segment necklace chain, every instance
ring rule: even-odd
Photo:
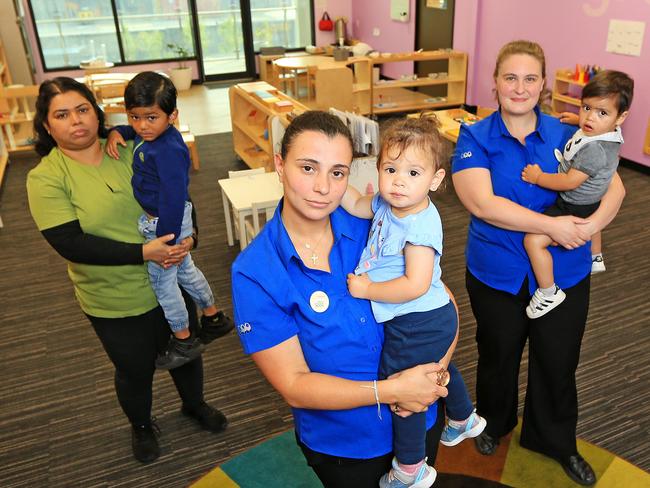
[[[311,255],[310,258],[315,266],[318,261],[319,257],[316,251],[327,232],[330,226],[329,222],[325,227],[323,232],[320,237],[316,243],[313,247],[307,242],[303,242],[303,244],[306,249],[311,251]]]

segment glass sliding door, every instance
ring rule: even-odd
[[[312,19],[313,13],[313,0],[196,0],[196,13],[201,51],[202,66],[205,79],[222,79],[249,76],[254,76],[254,55],[261,47],[282,46],[289,50],[302,48],[314,42]]]
[[[203,73],[205,79],[209,80],[253,76],[254,64],[252,48],[250,41],[251,36],[250,29],[249,0],[196,0],[196,17],[198,25]]]

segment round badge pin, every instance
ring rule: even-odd
[[[322,291],[314,291],[310,297],[310,305],[313,310],[318,313],[324,312],[328,309],[329,305],[329,299],[326,293]]]

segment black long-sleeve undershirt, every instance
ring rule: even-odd
[[[144,262],[142,251],[142,244],[134,243],[127,243],[84,233],[77,219],[42,231],[41,232],[48,243],[66,260],[77,263],[96,265],[121,265],[140,264]],[[193,250],[198,246],[198,229],[196,212],[193,205],[192,209],[193,235]]]
[[[64,258],[72,262],[95,265],[120,265],[143,264],[142,244],[136,243],[125,243],[84,233],[77,219],[42,231],[40,231],[50,245]]]

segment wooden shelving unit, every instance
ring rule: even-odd
[[[447,61],[446,75],[438,77],[421,76],[413,80],[387,80],[368,84],[368,89],[362,84],[357,94],[357,99],[366,98],[358,103],[363,113],[377,114],[421,110],[437,109],[459,105],[465,103],[467,74],[467,54],[459,51],[438,50],[398,54],[369,58],[368,67],[369,71],[368,79],[372,79],[372,69],[391,62]],[[446,95],[439,97],[435,97],[413,90],[420,87],[431,86],[447,86]]]
[[[5,51],[4,46],[1,39],[0,41],[0,85],[6,86],[12,84],[12,78],[9,69],[8,65]]]
[[[649,119],[643,148],[643,152],[648,155],[650,155],[650,119]]]
[[[306,106],[282,93],[273,86],[265,82],[253,82],[251,83],[243,83],[232,86],[229,91],[233,140],[233,144],[236,154],[251,168],[263,167],[268,171],[273,170],[273,145],[271,125],[272,116],[278,116],[281,122],[285,127],[290,122],[290,114],[301,113],[309,109]],[[293,105],[291,112],[283,112],[264,102],[253,93],[257,91],[264,91],[281,100],[290,101]]]
[[[567,111],[574,111],[581,106],[580,92],[586,83],[574,80],[572,71],[567,69],[561,69],[556,72],[553,85],[551,107],[554,114],[558,114]]]

